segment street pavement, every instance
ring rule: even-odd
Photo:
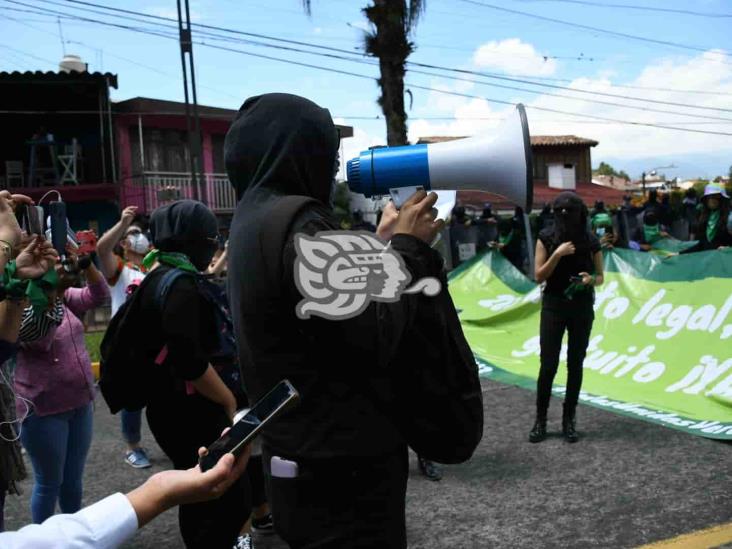
[[[586,548],[632,547],[732,521],[732,444],[705,439],[582,405],[578,411],[579,444],[566,444],[560,436],[561,404],[554,398],[549,419],[551,437],[541,444],[528,444],[527,436],[533,421],[534,392],[484,380],[485,429],[482,443],[469,463],[445,468],[442,482],[430,482],[419,475],[414,454],[412,458],[407,503],[408,545],[413,548],[536,548],[541,547]],[[144,427],[144,442],[155,464],[151,470],[134,470],[123,462],[123,447],[119,434],[119,418],[111,416],[100,397],[95,413],[95,434],[85,473],[85,505],[116,491],[127,492],[150,475],[171,465],[154,443],[148,429]],[[172,509],[144,528],[124,547],[144,549],[163,549],[183,547],[177,529],[177,512]],[[22,497],[7,497],[6,527],[13,530],[29,522],[28,502],[32,481],[26,480]],[[287,546],[275,537],[254,539],[258,549],[278,549]]]

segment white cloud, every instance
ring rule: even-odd
[[[492,41],[480,46],[474,54],[473,61],[476,67],[498,69],[512,75],[524,75],[545,76],[554,74],[557,68],[556,60],[543,57],[531,44],[523,42],[517,37],[500,41]]]
[[[693,133],[640,126],[593,121],[589,115],[627,121],[660,124],[683,128],[732,133],[732,122],[706,120],[683,115],[709,116],[732,119],[732,113],[642,102],[620,98],[592,96],[565,90],[550,90],[554,93],[642,107],[638,110],[550,96],[524,96],[520,99],[526,104],[530,130],[533,135],[552,135],[573,134],[597,140],[601,144],[592,150],[593,162],[612,157],[629,160],[672,156],[675,164],[682,169],[686,155],[720,153],[732,150],[732,137]],[[732,65],[717,62],[719,56],[714,52],[707,52],[690,59],[662,59],[646,66],[637,78],[628,82],[617,82],[609,72],[596,77],[579,78],[565,85],[571,88],[698,106],[727,109],[732,108],[731,96],[634,89],[618,87],[617,83],[648,88],[700,90],[732,94]],[[410,120],[410,141],[415,142],[420,137],[431,135],[474,135],[494,129],[500,122],[479,118],[504,117],[512,107],[492,104],[484,100],[450,96],[431,92],[428,101],[433,114],[454,116],[455,120],[443,122],[416,119]],[[535,110],[532,106],[583,114],[585,118]],[[489,89],[475,85],[469,93],[473,95],[489,95]],[[676,114],[649,112],[649,108],[671,111]],[[457,92],[457,87],[442,88]]]

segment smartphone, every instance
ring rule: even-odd
[[[23,230],[30,235],[43,235],[43,207],[24,204],[18,209],[17,217],[22,230]]]
[[[201,471],[206,471],[214,467],[226,453],[232,453],[236,456],[242,451],[246,444],[252,440],[264,426],[274,419],[284,411],[299,402],[299,394],[288,380],[283,380],[253,406],[243,418],[234,424],[230,430],[211,445],[206,454],[199,459],[199,464]]]
[[[96,250],[97,238],[95,233],[91,230],[85,230],[76,232],[76,238],[79,243],[79,247],[78,252],[79,255],[88,255],[92,253]]]
[[[570,276],[569,280],[573,283],[578,283],[583,281],[581,280],[583,280],[581,276],[576,275],[574,276]]]

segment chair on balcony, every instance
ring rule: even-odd
[[[23,187],[25,183],[24,177],[23,162],[21,161],[5,161],[5,188]]]
[[[79,157],[79,148],[76,138],[73,138],[72,145],[67,145],[64,149],[64,154],[58,155],[58,160],[63,170],[60,180],[61,184],[70,183],[77,185],[79,184],[77,170],[77,164]]]

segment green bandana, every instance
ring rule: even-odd
[[[716,236],[719,223],[720,215],[720,210],[715,210],[710,213],[707,224],[706,231],[707,241],[711,243]]]
[[[49,302],[47,292],[57,287],[59,280],[56,270],[52,268],[44,274],[41,278],[33,280],[22,279],[16,278],[16,273],[17,267],[15,261],[11,261],[6,265],[3,277],[3,283],[8,295],[18,298],[24,296],[30,301],[35,313],[40,313],[48,308]]]
[[[612,219],[609,214],[605,213],[601,213],[595,215],[592,219],[592,224],[593,228],[602,227],[612,227]]]
[[[575,295],[581,293],[594,290],[594,275],[592,275],[593,281],[592,285],[586,285],[581,282],[571,282],[569,286],[564,290],[564,296],[568,299],[573,299]]]
[[[647,225],[643,225],[644,236],[646,243],[651,244],[653,243],[661,238],[660,231],[660,225]]]
[[[157,249],[154,249],[146,255],[143,261],[143,265],[148,272],[156,262],[196,274],[199,272],[191,262],[187,255],[181,253],[171,252],[163,252]]]
[[[508,235],[502,236],[499,235],[499,240],[502,245],[506,245],[511,242],[511,241],[513,237],[513,230],[506,234]]]

